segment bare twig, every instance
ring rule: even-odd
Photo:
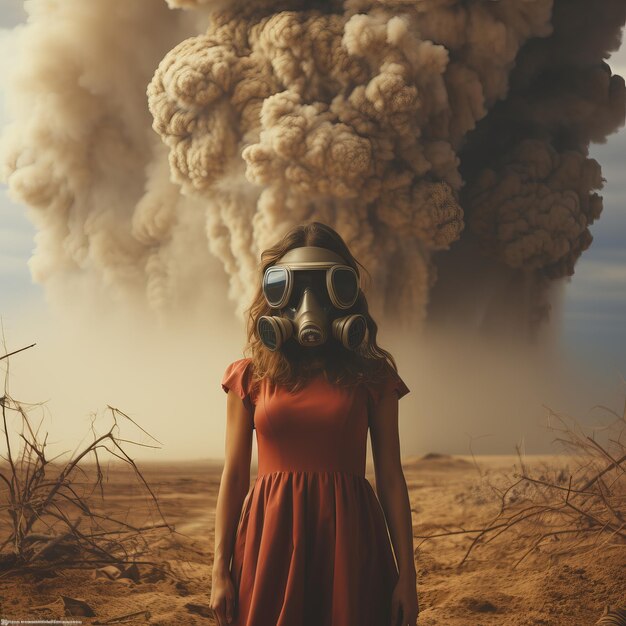
[[[5,373],[4,395],[0,399],[3,431],[7,452],[6,458],[7,470],[0,466],[0,485],[4,483],[4,502],[0,507],[0,514],[8,517],[9,535],[0,539],[0,578],[13,571],[43,571],[57,568],[96,567],[104,563],[140,563],[141,556],[150,551],[150,544],[145,537],[146,533],[167,531],[174,532],[174,528],[166,521],[156,496],[137,465],[123,447],[127,444],[151,447],[119,436],[119,417],[123,417],[153,439],[157,440],[119,409],[109,406],[113,423],[106,433],[97,436],[92,421],[91,430],[94,439],[81,449],[77,448],[68,460],[57,469],[46,455],[47,435],[39,435],[41,423],[36,429],[32,427],[27,408],[38,406],[19,402],[11,397],[8,390],[8,373]],[[91,501],[96,489],[104,502],[104,475],[99,461],[102,449],[130,466],[159,514],[162,522],[149,525],[132,525],[112,515],[95,511]],[[22,430],[17,436],[22,445],[19,451],[13,449],[8,426],[8,412],[13,412],[21,418]],[[81,465],[92,455],[95,462],[96,476],[91,479]],[[6,359],[20,350],[1,357]],[[53,466],[57,470],[50,475]]]
[[[1,356],[0,355],[0,360],[2,360],[30,348],[34,347],[37,343],[34,343],[30,345]]]
[[[617,419],[605,427],[594,429],[593,436],[586,435],[579,424],[549,409],[548,421],[550,430],[559,430],[564,436],[553,439],[572,452],[571,458],[579,461],[574,471],[569,474],[561,467],[555,478],[550,478],[548,467],[537,477],[525,462],[519,445],[516,449],[522,472],[512,474],[517,479],[502,490],[494,485],[489,485],[500,500],[498,513],[482,527],[456,530],[444,529],[440,532],[414,536],[424,541],[452,535],[470,535],[471,542],[459,564],[463,565],[473,551],[492,542],[505,533],[516,531],[519,541],[511,544],[513,549],[527,543],[521,555],[513,565],[514,569],[533,552],[548,551],[553,558],[559,554],[553,546],[563,546],[563,551],[580,550],[595,551],[604,546],[626,546],[626,447],[623,442],[626,402],[623,415],[598,404],[596,408],[604,409]],[[607,443],[603,445],[595,436],[600,431],[606,432]],[[561,424],[562,428],[553,425],[554,421]],[[617,429],[617,436],[610,436]]]

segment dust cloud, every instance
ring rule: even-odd
[[[28,400],[51,396],[77,414],[110,402],[165,430],[172,455],[218,456],[223,448],[223,416],[203,422],[222,393],[215,384],[227,362],[241,356],[243,313],[258,278],[258,254],[296,223],[316,219],[335,227],[372,275],[366,294],[413,394],[403,401],[404,453],[435,447],[443,452],[468,453],[461,423],[472,433],[495,430],[502,433],[478,452],[511,451],[512,440],[543,412],[539,405],[553,397],[558,407],[582,401],[558,353],[558,312],[565,280],[592,239],[588,228],[602,211],[600,164],[588,157],[589,142],[602,142],[624,122],[625,82],[604,61],[620,44],[626,9],[619,0],[530,0],[523,2],[432,0],[261,1],[252,3],[181,0],[120,2],[25,0],[28,22],[15,28],[4,45],[14,61],[3,79],[9,121],[0,138],[0,167],[12,198],[25,205],[38,231],[30,267],[34,281],[43,284],[54,321],[13,313],[11,343],[41,339],[40,356],[27,355],[14,367]],[[205,442],[184,443],[194,428],[207,428]],[[538,434],[531,445],[545,452]],[[27,390],[26,370],[36,385]],[[190,431],[180,427],[188,415]]]

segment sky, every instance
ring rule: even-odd
[[[42,293],[41,287],[32,284],[27,264],[33,246],[34,228],[26,217],[24,208],[15,204],[7,197],[5,185],[1,185],[0,201],[0,303],[4,308],[13,303],[21,303],[30,298],[41,301]],[[11,28],[25,20],[25,14],[20,2],[13,0],[0,0],[0,28],[6,29]],[[5,118],[4,111],[0,109],[0,123],[4,125]],[[2,102],[2,94],[0,94],[0,102]]]
[[[588,387],[588,398],[595,397],[598,403],[612,404],[615,409],[626,393],[626,387],[621,383],[626,376],[626,203],[626,130],[611,135],[606,144],[592,146],[591,155],[601,163],[606,181],[602,194],[604,198],[604,213],[591,228],[594,241],[579,261],[565,291],[559,335],[560,349],[565,359],[586,372],[584,379]],[[28,218],[26,208],[9,200],[5,185],[0,185],[0,313],[7,327],[16,329],[7,346],[14,349],[26,343],[31,335],[22,334],[24,320],[32,318],[45,327],[49,314],[43,287],[32,282],[28,264],[34,245],[35,230]],[[44,398],[63,398],[64,406],[51,402],[52,408],[83,416],[107,402],[101,389],[103,378],[116,390],[115,358],[108,354],[93,365],[94,378],[76,398],[63,388],[65,382],[60,372],[47,371],[50,361],[33,366],[49,385],[34,388],[46,394]],[[196,457],[218,456],[223,445],[223,429],[214,432],[200,420],[200,434],[213,442],[205,450],[192,446],[189,453]],[[221,375],[220,362],[209,365],[200,363],[196,369],[197,379],[193,381],[173,376],[172,384],[182,391],[187,385],[203,385],[208,377],[216,378]],[[11,28],[24,19],[24,13],[18,0],[0,0],[0,28]],[[151,370],[147,363],[151,358],[158,362],[159,352],[131,355],[123,372],[145,370],[143,381],[150,381]],[[157,422],[169,436],[168,442],[173,455],[180,457],[186,452],[185,432],[175,432],[163,422]],[[203,336],[196,345],[191,337],[171,345],[172,360],[184,354],[189,345],[205,346],[207,338]],[[616,52],[609,61],[613,71],[626,76],[626,48]],[[59,440],[76,430],[77,419],[55,424]],[[200,395],[195,399],[205,409],[218,400],[220,390],[209,396]],[[123,406],[146,411],[146,407],[133,406],[133,395],[121,391],[118,395]],[[224,334],[224,350],[237,345],[240,337]],[[442,451],[446,446],[444,439],[431,438],[425,444]],[[452,453],[469,453],[461,439],[446,451]],[[123,352],[129,338],[114,338],[110,340]],[[176,411],[177,401],[174,397],[165,403],[170,411]],[[428,452],[417,444],[407,447],[408,452]],[[23,389],[28,370],[18,371]],[[164,402],[155,402],[149,410],[163,410]],[[6,116],[0,108],[0,126],[6,122]],[[56,350],[68,345],[57,338]],[[93,404],[85,406],[87,394]],[[120,378],[120,389],[128,382]],[[514,441],[507,443],[512,454]],[[84,367],[78,362],[73,368]]]

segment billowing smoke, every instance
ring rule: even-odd
[[[612,74],[605,60],[608,51],[618,49],[626,13],[626,3],[620,0],[591,3],[580,0],[555,1],[552,18],[553,36],[531,40],[520,52],[510,78],[510,86],[506,99],[499,102],[469,135],[460,153],[462,174],[467,183],[461,194],[467,228],[445,258],[439,256],[440,280],[432,293],[431,317],[480,319],[484,326],[502,325],[509,330],[529,321],[534,327],[549,315],[549,296],[557,279],[574,274],[574,264],[593,239],[588,227],[601,215],[602,199],[597,193],[603,184],[600,165],[587,155],[590,142],[603,143],[608,135],[624,123],[625,107],[624,79]]]
[[[421,320],[434,277],[430,260],[434,251],[447,249],[463,230],[458,150],[464,138],[493,103],[506,94],[508,76],[520,47],[530,37],[549,34],[550,2],[539,0],[502,7],[494,3],[415,3],[353,2],[309,8],[311,3],[257,3],[214,14],[206,34],[186,40],[164,57],[147,93],[155,128],[169,147],[172,175],[186,193],[202,193],[209,204],[208,213],[215,226],[214,235],[234,284],[233,292],[248,299],[258,252],[295,223],[315,218],[334,226],[372,274],[379,305],[386,303],[385,312],[400,311]]]
[[[624,83],[602,60],[619,45],[626,12],[623,0],[527,0],[520,2],[481,0],[349,0],[345,2],[263,1],[251,3],[169,0],[168,6],[147,0],[129,2],[30,0],[29,23],[17,35],[19,67],[10,91],[15,121],[2,140],[4,173],[13,194],[31,207],[40,232],[31,269],[41,282],[68,273],[79,273],[125,297],[144,299],[158,312],[213,296],[219,263],[230,280],[229,295],[241,313],[255,285],[259,253],[297,222],[316,219],[334,226],[373,276],[371,304],[375,312],[408,320],[470,318],[480,325],[497,316],[491,300],[506,293],[523,327],[540,320],[547,308],[550,281],[572,273],[576,259],[592,240],[588,228],[601,211],[599,164],[587,158],[589,141],[601,141],[624,122]],[[498,276],[496,292],[483,283]]]
[[[222,277],[218,261],[209,253],[204,232],[203,204],[200,200],[184,197],[170,179],[165,148],[152,129],[144,91],[160,59],[174,44],[194,30],[189,16],[148,0],[109,3],[74,0],[54,2],[27,1],[28,23],[16,29],[5,43],[5,53],[15,62],[5,67],[7,110],[13,122],[4,129],[1,145],[3,172],[13,196],[33,209],[29,213],[37,226],[36,249],[30,265],[34,279],[67,297],[82,298],[87,290],[101,291],[119,301],[147,301],[154,310],[164,313],[196,296],[198,282]]]

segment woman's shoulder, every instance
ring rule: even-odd
[[[253,372],[253,366],[252,359],[248,357],[244,357],[235,360],[229,363],[226,367],[224,378],[236,376],[237,377],[244,377],[248,378]]]
[[[246,402],[254,404],[256,396],[256,386],[253,379],[253,363],[251,358],[245,357],[236,360],[228,364],[222,378],[221,385],[224,391],[232,390]]]
[[[248,357],[243,357],[230,362],[227,367],[232,368],[239,368],[244,369],[248,368],[252,366],[253,362],[252,358]]]
[[[385,359],[379,359],[377,363],[372,364],[368,372],[368,381],[365,386],[374,403],[378,404],[382,396],[392,391],[397,393],[398,398],[404,397],[410,391],[396,369]]]
[[[381,358],[371,358],[365,360],[362,364],[361,372],[364,379],[368,384],[376,385],[386,380],[396,374],[396,370],[387,359]]]

